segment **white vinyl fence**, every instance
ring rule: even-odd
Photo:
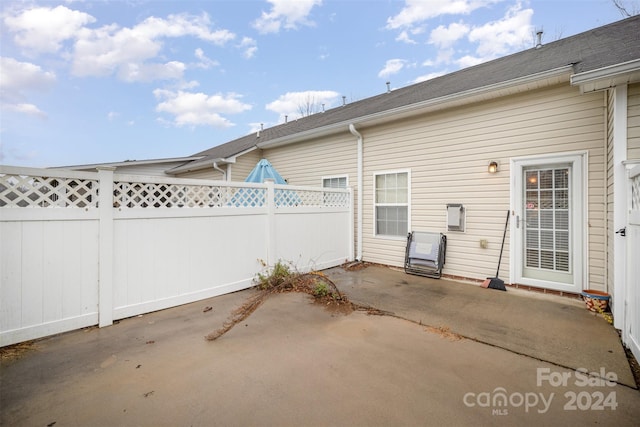
[[[96,173],[0,166],[0,346],[94,325],[109,326],[115,320],[195,301],[251,287],[256,273],[263,271],[263,262],[271,266],[280,261],[291,263],[300,271],[329,268],[353,259],[353,202],[350,190],[244,183],[120,175],[105,167]]]
[[[627,274],[626,278],[625,311],[623,330],[621,335],[624,344],[629,347],[637,360],[640,360],[640,264],[638,261],[640,258],[640,164],[629,171],[630,208],[628,218],[628,224],[626,228],[627,250]]]

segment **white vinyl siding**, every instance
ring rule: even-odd
[[[581,151],[588,151],[588,201],[589,280],[591,288],[600,289],[604,281],[604,118],[603,93],[581,95],[578,89],[565,86],[556,86],[550,88],[457,108],[361,130],[364,137],[364,189],[373,188],[373,173],[384,169],[411,168],[411,229],[421,231],[446,232],[446,207],[448,203],[462,203],[466,211],[466,233],[450,233],[447,243],[447,255],[444,273],[454,276],[481,279],[495,271],[499,256],[504,224],[504,214],[510,207],[509,163],[512,157]],[[406,242],[375,239],[373,211],[364,209],[363,257],[366,261],[403,266]],[[509,277],[509,237],[507,233],[500,276]],[[501,165],[498,174],[489,174],[486,168],[493,159]],[[364,206],[373,206],[373,195],[365,191]],[[480,239],[489,241],[486,249],[479,246]]]
[[[355,182],[357,164],[356,149],[356,138],[349,133],[337,135],[320,140],[315,140],[264,150],[264,158],[268,159],[280,174],[292,185],[318,186],[323,177],[338,176],[350,176],[349,183]]]
[[[256,149],[240,156],[236,157],[236,163],[231,165],[231,181],[239,182],[243,182],[261,159],[263,158],[262,154],[262,150]]]
[[[627,159],[640,160],[640,84],[634,84],[628,86],[628,107],[627,105],[628,113],[627,117],[628,137],[627,145],[628,152]]]
[[[389,172],[381,172],[374,174],[374,197],[375,203],[374,207],[375,235],[387,237],[391,236],[404,238],[407,234],[409,230],[410,196],[410,175],[409,171],[391,171]]]

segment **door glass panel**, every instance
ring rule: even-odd
[[[570,214],[570,169],[565,167],[525,170],[525,240],[525,267],[540,270],[571,273],[571,268],[570,254],[571,230],[569,222]]]

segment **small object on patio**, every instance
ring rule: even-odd
[[[203,310],[203,312],[207,312],[212,310],[212,307],[208,306],[206,306]]]
[[[407,243],[405,257],[404,269],[406,273],[434,278],[440,278],[445,261],[446,251],[446,237],[443,233],[429,232],[411,231],[407,237]]]
[[[609,294],[601,291],[589,289],[582,291],[580,295],[582,296],[585,302],[586,306],[589,311],[596,312],[603,312],[607,309],[610,298]]]
[[[503,236],[501,248],[498,265],[495,277],[491,277],[486,279],[481,285],[484,288],[497,289],[495,290],[507,291],[503,280],[499,278],[499,272],[504,246],[509,219],[510,211],[507,211],[506,221]]]

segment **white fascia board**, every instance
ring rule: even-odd
[[[622,84],[631,83],[640,81],[640,59],[634,60],[581,73],[573,74],[570,79],[571,85],[580,87],[582,93],[603,90]]]
[[[202,158],[202,156],[197,156],[195,157],[183,157],[171,158],[157,159],[135,160],[116,162],[92,164],[55,167],[51,167],[50,169],[84,170],[95,169],[105,167],[116,167],[136,165],[163,164],[173,162],[182,162],[198,160]]]
[[[258,148],[270,148],[328,135],[343,131],[349,132],[349,125],[371,125],[419,114],[427,110],[432,111],[453,106],[457,106],[510,94],[515,92],[529,90],[532,83],[543,82],[550,84],[555,84],[568,81],[573,69],[572,64],[561,67],[499,83],[485,86],[400,107],[326,126],[286,136],[257,144]]]
[[[256,145],[250,148],[228,157],[222,158],[206,158],[203,160],[188,163],[184,165],[165,171],[165,173],[172,175],[188,172],[200,170],[208,168],[213,168],[213,164],[216,163],[219,165],[226,164],[232,164],[236,163],[237,158],[254,150],[258,148]],[[202,159],[202,157],[198,157],[198,159]]]

